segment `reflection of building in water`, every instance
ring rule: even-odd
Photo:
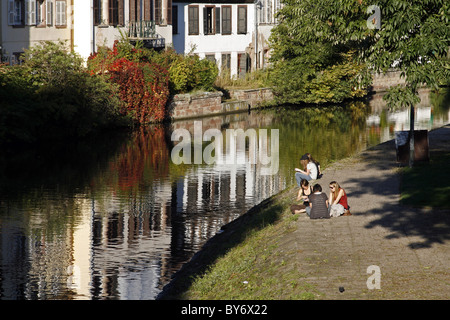
[[[117,179],[128,179],[134,171],[117,173],[130,167],[111,165],[94,179],[95,187],[86,187],[86,191],[75,194],[62,194],[54,190],[40,198],[39,203],[26,204],[10,210],[21,212],[16,216],[21,217],[16,229],[11,220],[2,223],[0,272],[0,295],[18,299],[49,299],[53,298],[70,299],[154,299],[164,284],[168,283],[172,274],[191,258],[196,251],[225,224],[230,222],[264,199],[286,187],[286,178],[279,175],[259,175],[260,164],[251,164],[247,160],[242,164],[191,165],[187,167],[182,176],[169,178],[150,174],[141,176],[130,184],[120,184]],[[146,173],[154,169],[146,157],[130,157],[140,170],[143,165]],[[235,158],[248,159],[248,147],[237,146]],[[253,119],[244,113],[242,121],[256,126],[264,126],[262,117],[255,119],[261,123],[252,123]],[[230,121],[225,124],[225,128],[248,128],[241,123],[237,124]],[[140,154],[131,148],[125,150],[133,155]],[[225,149],[221,156],[228,157],[230,150]],[[221,128],[224,122],[219,122],[214,128]],[[6,222],[12,226],[5,227]]]
[[[171,190],[170,185],[154,181],[150,190],[139,190],[139,192],[118,195],[106,194],[99,200],[93,200],[92,242],[91,267],[91,294],[94,299],[98,298],[119,297],[123,299],[153,299],[159,291],[159,280],[165,268],[167,257],[164,249],[170,247],[171,238],[167,212],[169,205]]]
[[[410,130],[410,123],[411,109],[407,107],[395,110],[389,110],[386,106],[386,102],[382,100],[382,94],[377,94],[370,102],[373,113],[367,118],[366,123],[370,130],[376,129],[381,141],[386,141],[394,138],[395,131],[406,131]],[[419,97],[421,98],[421,102],[414,107],[414,126],[415,130],[430,130],[447,124],[450,117],[450,109],[446,115],[435,116],[432,107],[430,107],[429,90],[423,90],[419,92]]]

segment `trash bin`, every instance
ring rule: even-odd
[[[423,161],[429,161],[429,151],[428,134],[428,130],[414,130],[414,162]],[[409,161],[410,148],[409,137],[410,131],[395,131],[395,139],[397,158],[397,162],[404,163],[408,163]]]

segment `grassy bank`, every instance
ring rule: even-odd
[[[253,299],[257,300],[290,299],[314,299],[321,295],[311,285],[302,280],[303,276],[291,261],[296,252],[290,252],[279,250],[279,241],[282,236],[295,230],[298,215],[293,216],[289,209],[296,194],[296,188],[292,187],[268,199],[225,227],[227,228],[211,239],[205,248],[194,257],[188,267],[182,269],[176,278],[166,289],[162,299],[191,299],[195,300],[206,299]]]

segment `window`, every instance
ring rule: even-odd
[[[214,7],[204,7],[203,10],[203,15],[204,33],[205,35],[212,34],[214,34],[214,18],[213,14],[214,10]]]
[[[24,25],[24,17],[23,15],[25,2],[20,0],[9,0],[8,3],[8,25],[17,26]]]
[[[66,1],[64,0],[57,0],[56,3],[56,21],[55,26],[60,27],[65,27],[67,26],[66,9]]]
[[[231,54],[227,53],[229,54],[222,54],[222,59],[221,68],[224,69],[231,69]]]
[[[37,0],[36,5],[36,25],[41,26],[45,26],[45,22],[46,14],[44,0]]]
[[[218,7],[209,6],[203,8],[203,13],[204,33],[205,35],[214,34],[220,33],[220,8]]]
[[[199,10],[198,6],[189,6],[188,9],[188,34],[191,35],[198,35],[199,33]]]
[[[214,63],[216,63],[215,54],[206,54],[205,56],[206,60],[210,61]]]
[[[109,25],[113,26],[124,25],[124,0],[109,0]]]
[[[239,78],[244,78],[246,73],[249,71],[249,67],[251,64],[250,60],[249,62],[249,57],[247,53],[238,53],[238,74]]]
[[[246,34],[247,32],[247,6],[238,6],[238,34]]]
[[[231,6],[222,6],[222,33],[223,35],[227,35],[231,34],[231,24]]]

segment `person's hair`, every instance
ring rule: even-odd
[[[313,187],[313,191],[314,193],[317,192],[322,192],[322,188],[320,184],[315,184]]]
[[[336,181],[332,181],[330,182],[330,186],[334,187],[333,197],[333,201],[337,198],[338,194],[339,194],[340,186]]]
[[[308,180],[304,179],[302,179],[300,183],[301,186],[303,186],[307,187],[309,184]]]
[[[310,160],[308,159],[304,159],[300,160],[300,161],[302,165],[304,170],[306,171],[307,167],[307,163],[308,164]]]
[[[307,153],[305,154],[308,159],[314,163],[317,163],[317,161],[312,157],[310,153]]]

